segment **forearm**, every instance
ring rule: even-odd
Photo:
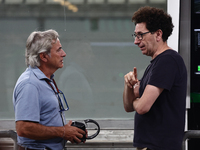
[[[50,127],[44,126],[38,123],[23,121],[17,121],[16,123],[16,127],[17,133],[18,135],[24,137],[36,140],[44,140],[53,138],[58,137],[63,137],[64,133],[64,128],[62,127]]]
[[[125,111],[130,112],[134,111],[133,102],[136,98],[135,94],[134,93],[134,88],[132,88],[128,87],[125,83],[124,87],[123,98],[123,102]]]
[[[136,99],[136,100],[133,101],[133,107],[135,111],[137,111],[138,114],[142,114],[141,115],[146,113],[149,112],[149,111],[156,100],[161,93],[162,93],[163,89],[161,88],[156,87],[151,85],[147,85],[144,91],[144,92],[141,97]]]

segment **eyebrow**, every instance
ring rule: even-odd
[[[62,49],[62,47],[60,47],[56,50],[58,50]]]
[[[140,34],[145,33],[140,31],[138,32],[133,32],[136,34]]]

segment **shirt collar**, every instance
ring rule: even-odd
[[[33,71],[34,75],[39,79],[41,80],[46,79],[51,80],[37,67],[33,67],[29,66],[29,69]],[[52,80],[54,77],[54,73],[51,77]]]

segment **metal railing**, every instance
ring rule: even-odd
[[[14,150],[17,150],[18,147],[17,142],[17,133],[15,131],[11,130],[7,131],[0,131],[0,138],[11,138],[14,142]],[[186,131],[184,135],[184,137],[182,143],[182,150],[185,150],[186,148],[185,143],[187,139],[196,138],[200,138],[200,130],[188,130],[190,131]]]
[[[196,138],[200,138],[200,130],[190,130],[185,132],[184,137],[182,143],[182,150],[185,150],[186,148],[185,143],[187,139]]]
[[[17,150],[18,147],[17,142],[17,133],[15,131],[11,130],[7,131],[0,131],[0,138],[11,138],[14,142],[14,150]]]

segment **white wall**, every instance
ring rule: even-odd
[[[167,0],[167,9],[168,13],[172,16],[172,21],[174,25],[174,29],[172,34],[169,38],[168,41],[168,45],[173,49],[177,51],[178,51],[178,47],[179,35],[179,15],[180,5],[180,1],[178,0]]]

